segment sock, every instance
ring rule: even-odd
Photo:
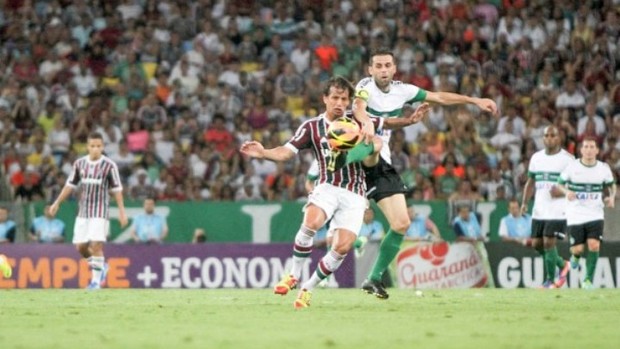
[[[560,270],[564,268],[565,264],[566,261],[557,253],[557,247],[554,247],[554,248],[556,252],[556,265]]]
[[[542,246],[538,248],[537,247],[536,250],[541,256],[543,261],[544,281],[545,281],[549,279],[548,276],[547,269],[546,265],[545,252],[544,248]]]
[[[357,145],[353,148],[347,152],[346,161],[346,165],[348,165],[355,162],[359,162],[365,159],[369,155],[373,153],[374,149],[374,145],[372,142],[367,144],[363,141]]]
[[[557,254],[557,250],[555,247],[548,249],[545,250],[545,255],[544,260],[546,279],[545,281],[549,281],[553,282],[555,280],[556,262],[558,256]]]
[[[599,257],[599,253],[597,250],[596,252],[592,251],[588,251],[588,253],[586,259],[586,280],[593,281],[593,277],[596,267],[597,262]]]
[[[103,269],[105,260],[105,256],[91,256],[89,259],[89,264],[91,268],[92,272],[91,282],[97,283],[98,284],[100,283]]]
[[[380,246],[379,253],[371,272],[368,279],[378,282],[381,281],[384,272],[400,250],[400,246],[405,236],[390,229],[384,238]]]
[[[324,279],[326,278],[338,269],[346,256],[346,254],[344,255],[339,254],[335,251],[332,250],[324,256],[319,262],[315,271],[309,280],[304,283],[301,288],[310,291]]]
[[[312,251],[313,243],[313,238],[316,232],[302,225],[296,235],[294,244],[293,253],[293,265],[290,274],[294,276],[297,280],[300,278],[304,262],[310,255]]]
[[[362,240],[358,238],[359,239],[356,239],[353,245],[353,247],[357,249],[358,248],[359,248],[363,245],[363,241]]]

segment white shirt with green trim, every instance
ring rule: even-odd
[[[366,77],[357,83],[355,97],[363,100],[367,102],[367,106],[366,111],[370,117],[401,117],[404,105],[425,101],[426,97],[426,91],[414,85],[401,82],[402,81],[392,81],[388,93],[381,91],[372,77]],[[391,164],[391,152],[389,146],[389,142],[391,134],[391,130],[384,130],[376,133],[383,139],[383,146],[380,155],[387,163]]]
[[[533,178],[535,182],[535,192],[534,203],[532,211],[532,218],[539,220],[565,220],[566,202],[564,197],[556,198],[552,197],[550,191],[553,186],[557,184],[560,175],[567,166],[575,160],[574,156],[562,148],[558,153],[550,155],[543,149],[533,154],[530,160],[528,171],[528,177]]]
[[[559,179],[559,183],[564,185],[576,194],[576,199],[568,201],[566,214],[567,216],[567,225],[576,225],[604,219],[604,212],[603,191],[606,186],[611,186],[614,182],[614,178],[611,170],[607,164],[600,161],[591,166],[584,165],[579,159],[572,162],[561,174]]]

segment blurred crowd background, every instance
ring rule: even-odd
[[[54,198],[63,186],[74,160],[85,153],[86,135],[95,129],[104,135],[107,155],[118,163],[128,199],[187,200],[304,200],[304,182],[312,155],[308,153],[286,164],[246,159],[237,151],[240,143],[255,138],[271,148],[285,143],[301,122],[322,112],[322,84],[335,73],[356,82],[365,76],[369,51],[383,46],[393,49],[398,65],[397,79],[431,90],[446,91],[495,99],[501,112],[497,117],[481,113],[474,107],[434,107],[427,120],[395,133],[392,138],[392,162],[410,189],[407,197],[419,200],[508,200],[519,195],[526,178],[529,157],[542,147],[543,128],[554,123],[561,131],[564,147],[575,154],[576,145],[583,136],[596,136],[601,145],[601,157],[617,174],[620,169],[620,72],[616,61],[620,58],[620,0],[553,1],[417,0],[296,1],[220,0],[207,1],[127,0],[120,1],[0,0],[0,161],[0,200],[48,200]]]

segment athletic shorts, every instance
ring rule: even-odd
[[[570,225],[567,227],[567,231],[570,237],[570,242],[571,246],[580,245],[586,243],[587,239],[593,239],[602,240],[602,237],[604,229],[604,220],[597,220],[575,225]]]
[[[546,220],[532,219],[532,227],[531,238],[553,237],[557,237],[558,234],[563,234],[566,230],[566,220]]]
[[[109,220],[102,218],[89,218],[77,217],[75,222],[74,229],[73,242],[74,244],[85,243],[92,241],[97,241],[106,242],[109,230]]]
[[[366,182],[367,193],[366,194],[367,198],[378,202],[387,197],[397,194],[403,194],[407,192],[407,189],[396,170],[381,157],[377,165],[372,167],[364,167]]]
[[[319,185],[310,193],[308,203],[313,204],[322,209],[327,216],[327,220],[331,220],[329,228],[330,231],[338,229],[345,229],[350,231],[357,235],[361,228],[365,211],[367,206],[367,200],[362,196],[342,188],[324,183]]]

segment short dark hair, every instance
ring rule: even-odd
[[[101,133],[95,131],[90,133],[89,134],[87,139],[99,139],[103,141],[103,137]]]
[[[368,64],[372,66],[373,60],[374,56],[380,56],[387,55],[391,56],[394,61],[396,60],[393,52],[389,49],[385,47],[381,47],[376,49],[372,51],[369,57]]]
[[[323,91],[323,96],[328,96],[332,87],[339,89],[347,90],[350,98],[353,98],[355,90],[352,84],[345,78],[341,76],[334,76],[327,81],[325,87]]]

